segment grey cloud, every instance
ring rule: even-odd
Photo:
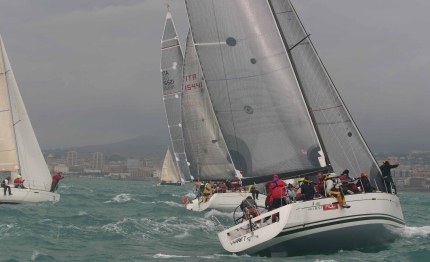
[[[0,0],[0,29],[26,105],[41,145],[45,147],[107,143],[142,135],[156,136],[161,141],[167,140],[168,134],[161,96],[160,77],[160,38],[164,24],[165,4],[169,2],[182,42],[186,36],[188,25],[183,1],[138,0],[91,0]],[[409,150],[415,148],[430,148],[427,137],[430,130],[429,105],[428,101],[430,76],[430,35],[425,33],[430,22],[427,12],[430,8],[430,2],[425,0],[368,0],[356,1],[334,0],[321,1],[313,0],[294,0],[295,6],[329,72],[364,136],[374,151]]]

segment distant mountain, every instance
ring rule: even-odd
[[[164,155],[168,145],[168,138],[165,139],[158,137],[144,135],[138,137],[122,141],[109,144],[97,145],[93,145],[77,147],[72,147],[61,149],[61,151],[67,151],[74,150],[84,154],[86,153],[101,152],[107,155],[113,155],[115,154],[127,157],[159,157]]]

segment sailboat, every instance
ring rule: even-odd
[[[61,196],[55,192],[50,192],[51,183],[52,179],[39,145],[30,121],[9,61],[2,38],[0,37],[0,118],[1,125],[0,134],[0,175],[3,181],[7,176],[11,177],[9,184],[11,188],[12,195],[0,193],[0,203],[15,204],[48,201],[58,202]],[[25,180],[23,184],[25,188],[14,188],[13,181],[19,175]]]
[[[185,181],[192,181],[185,150],[182,127],[181,108],[182,76],[183,57],[177,33],[170,11],[167,11],[164,30],[161,42],[161,70],[162,78],[163,98],[167,119],[171,141],[175,159],[182,179]]]
[[[165,156],[160,176],[160,181],[159,185],[182,185],[182,183],[179,172],[178,171],[175,162],[174,162],[171,154],[170,149],[168,149]]]
[[[209,96],[204,78],[203,78],[191,31],[189,30],[187,40],[183,70],[182,115],[185,146],[191,171],[198,181],[232,181],[241,176],[240,172],[236,169],[226,145],[217,121]],[[226,212],[233,212],[241,203],[246,198],[253,195],[243,190],[239,190],[235,192],[213,193],[207,202],[202,202],[200,198],[196,198],[186,205],[186,209],[194,211],[202,211],[210,209],[214,209]],[[266,196],[261,193],[256,201],[259,206],[264,207]]]
[[[280,255],[292,255],[309,252],[309,247],[314,252],[361,247],[394,239],[391,229],[404,229],[404,219],[399,198],[386,189],[391,186],[384,183],[380,169],[340,96],[289,0],[257,0],[251,1],[227,0],[185,0],[194,42],[215,114],[233,162],[245,167],[245,177],[241,180],[243,185],[270,181],[273,173],[284,179],[307,176],[311,177],[322,171],[326,174],[348,169],[355,178],[362,172],[368,173],[372,185],[376,190],[370,193],[346,195],[346,200],[351,208],[342,208],[334,197],[330,197],[297,202],[278,208],[224,230],[217,235],[224,249],[233,253]]]

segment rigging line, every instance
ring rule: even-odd
[[[337,136],[335,130],[331,124],[328,125],[339,146],[345,155],[347,155],[346,149],[342,144],[338,135]],[[327,116],[324,112],[322,112],[323,116],[323,117],[327,123],[331,123],[330,122]],[[309,37],[310,48],[316,53],[316,51],[313,47],[312,42]],[[304,28],[302,24],[301,26],[302,32],[305,36],[307,34],[306,30]],[[358,161],[355,153],[353,151],[354,158],[357,165],[358,165]],[[350,167],[354,167],[354,166],[349,158],[347,158],[347,162],[352,166]],[[300,22],[300,20],[297,15],[297,13],[293,12],[298,22]],[[336,96],[336,95],[335,91],[331,90],[328,91],[333,94],[335,98]],[[331,86],[332,83],[329,80],[328,83]],[[291,5],[292,11],[295,8]],[[328,73],[323,71],[323,74],[324,72],[326,76]],[[318,77],[314,77],[315,80]],[[320,93],[322,92],[318,92],[316,93]],[[342,122],[344,122],[343,120],[342,118]],[[318,62],[318,59],[317,60],[316,62]],[[322,63],[320,60],[319,62]]]
[[[1,72],[0,75],[4,75],[10,72],[12,70],[8,69],[10,70],[6,70],[5,72]]]
[[[377,167],[379,175],[382,176],[382,174],[376,161],[369,147],[361,134],[360,130],[359,130],[354,121],[347,107],[345,106],[344,106],[347,116],[351,119],[352,125],[356,130],[358,134],[360,139],[364,145],[365,148],[370,156],[370,158],[372,161]],[[310,45],[315,54],[318,61],[322,67],[324,72],[332,86],[333,86],[333,91],[337,96],[341,102],[343,104],[344,104],[343,100],[340,96],[338,91],[333,81],[333,80],[327,70],[318,53],[313,45],[312,41],[310,41]],[[301,21],[296,12],[290,1],[290,4],[301,27],[305,34],[307,33],[302,22]]]
[[[20,120],[16,121],[18,122],[13,123],[13,127],[14,126],[22,121]]]
[[[292,53],[290,49],[288,49],[288,42],[280,25],[279,19],[274,10],[273,1],[267,0],[267,3],[273,19],[275,23],[279,36],[283,44],[284,49],[290,64],[291,64],[292,70],[294,75],[305,106],[308,112],[309,117],[317,139],[320,148],[323,153],[324,160],[327,167],[331,172],[333,168],[332,168],[331,164],[330,159],[327,152],[324,141],[323,142],[322,137],[317,125],[315,117],[311,109],[311,107],[308,101],[308,97],[303,90],[301,77],[298,74],[296,64],[293,57],[292,58]]]

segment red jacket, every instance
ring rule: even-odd
[[[286,196],[286,190],[287,184],[283,181],[280,179],[276,179],[272,181],[270,185],[270,191],[273,199],[280,199]]]
[[[57,174],[53,176],[52,179],[54,183],[58,183],[58,181],[64,178],[62,175],[58,174]]]

